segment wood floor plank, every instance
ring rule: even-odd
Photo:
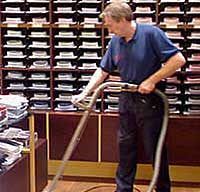
[[[54,192],[114,192],[115,188],[115,184],[102,183],[88,182],[82,182],[68,181],[64,181],[60,180],[57,184]],[[200,192],[200,188],[188,188],[180,187],[172,187],[172,191],[170,192]],[[134,185],[135,189],[134,192],[146,192],[148,186],[142,185]],[[50,183],[51,181],[47,182]]]

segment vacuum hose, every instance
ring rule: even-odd
[[[80,107],[84,108],[85,110],[79,123],[76,129],[66,150],[63,157],[62,162],[59,167],[56,174],[53,179],[52,181],[44,192],[52,192],[55,188],[57,182],[62,174],[65,167],[73,151],[76,147],[80,140],[85,128],[91,112],[94,105],[95,104],[98,97],[102,91],[106,88],[111,86],[114,87],[121,87],[121,90],[124,90],[132,92],[137,92],[137,90],[138,86],[133,84],[126,83],[120,82],[105,82],[95,89],[94,93],[93,93],[90,101],[87,105],[83,102],[77,103],[77,106]],[[147,190],[147,192],[152,192],[155,185],[156,184],[159,173],[161,158],[162,150],[165,139],[167,129],[168,121],[168,102],[167,98],[162,92],[155,88],[154,92],[162,98],[164,105],[164,115],[162,125],[162,127],[159,138],[156,151],[154,169],[152,178],[149,186]]]

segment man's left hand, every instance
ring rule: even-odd
[[[142,82],[139,86],[138,91],[139,92],[143,94],[148,94],[152,92],[155,88],[155,83],[153,83],[150,79],[146,79],[146,80]]]

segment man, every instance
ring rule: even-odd
[[[108,4],[101,16],[109,32],[114,34],[109,44],[109,46],[101,62],[99,67],[94,74],[83,92],[72,97],[72,102],[75,103],[81,101],[89,94],[117,67],[122,81],[138,85],[138,93],[124,92],[120,93],[119,110],[120,125],[118,134],[119,154],[119,162],[116,174],[116,192],[132,192],[136,172],[137,156],[137,146],[138,132],[141,133],[147,157],[153,164],[155,151],[161,127],[163,115],[163,104],[161,99],[153,93],[153,89],[162,87],[160,81],[171,75],[179,68],[184,65],[185,61],[184,57],[160,29],[154,26],[135,23],[132,20],[132,11],[128,4],[120,2]],[[166,147],[164,146],[163,150],[159,176],[157,181],[156,192],[170,192],[170,180],[168,171],[168,167]]]

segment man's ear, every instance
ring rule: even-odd
[[[121,22],[126,22],[127,20],[123,17],[118,21]]]

